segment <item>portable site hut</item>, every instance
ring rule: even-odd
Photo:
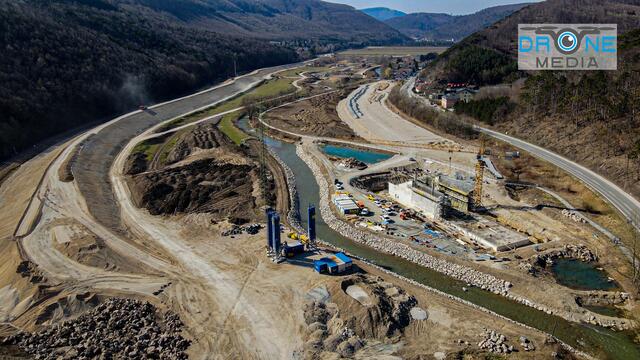
[[[337,274],[345,272],[352,268],[352,260],[347,256],[341,252],[323,258],[319,260],[314,260],[314,268],[318,273]]]
[[[286,257],[292,257],[299,254],[304,253],[304,245],[299,241],[294,241],[292,242],[287,242],[285,246],[284,247],[284,252]]]

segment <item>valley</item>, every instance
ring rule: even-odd
[[[0,185],[0,358],[17,359],[438,359],[640,359],[640,269],[636,245],[640,237],[640,205],[635,181],[635,74],[640,23],[633,0],[609,0],[611,12],[588,0],[578,9],[576,0],[553,0],[493,7],[471,14],[406,13],[388,8],[361,9],[317,0],[179,0],[175,2],[139,0],[91,0],[11,3],[0,0],[0,12],[11,58],[0,56],[1,95],[0,111]],[[548,15],[553,21],[597,19],[619,24],[619,71],[518,71],[514,42],[509,37],[518,22],[535,22]],[[71,53],[78,56],[54,75],[52,64]],[[45,52],[43,38],[56,39],[59,49]],[[52,30],[29,39],[24,28]],[[74,39],[80,44],[73,50],[64,50]],[[90,42],[95,53],[81,55]],[[132,69],[146,75],[129,77]]]

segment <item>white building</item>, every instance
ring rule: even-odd
[[[404,206],[423,213],[426,217],[432,220],[435,220],[439,218],[442,212],[442,203],[443,195],[438,191],[434,189],[418,189],[413,186],[413,181],[410,181],[398,184],[389,183],[389,194],[396,201]]]

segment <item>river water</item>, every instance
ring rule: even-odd
[[[423,267],[394,256],[382,253],[346,238],[336,232],[325,224],[319,211],[316,216],[317,235],[321,239],[360,257],[365,258],[378,265],[401,275],[491,310],[501,315],[551,334],[580,350],[587,352],[599,358],[605,359],[640,360],[640,345],[633,342],[634,334],[627,332],[617,332],[601,327],[573,323],[557,316],[551,315],[492,293],[473,287],[463,292],[464,283],[440,273]],[[319,204],[319,187],[310,169],[296,154],[295,145],[282,142],[265,136],[265,141],[293,171],[296,177],[296,184],[300,198],[300,209],[306,209],[309,204]],[[255,134],[255,130],[250,127],[246,118],[238,121],[238,126],[248,133]],[[306,229],[306,219],[302,219],[303,225]]]

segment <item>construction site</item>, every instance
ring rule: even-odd
[[[257,71],[198,94],[129,114],[76,136],[18,167],[2,183],[0,295],[0,356],[55,358],[98,357],[107,353],[118,358],[158,358],[329,359],[350,358],[401,359],[509,356],[520,359],[563,358],[635,358],[639,348],[627,337],[638,328],[634,316],[635,300],[628,292],[628,279],[607,266],[620,260],[606,234],[563,204],[552,190],[510,182],[504,156],[486,141],[466,142],[439,133],[402,115],[387,101],[390,91],[401,83],[379,79],[378,66],[365,59],[330,59]],[[598,290],[562,282],[557,265],[574,266],[573,260],[601,276]],[[102,331],[96,335],[65,334],[59,324],[86,330],[93,322]],[[134,325],[119,332],[108,324],[143,322],[150,339],[141,338]]]

